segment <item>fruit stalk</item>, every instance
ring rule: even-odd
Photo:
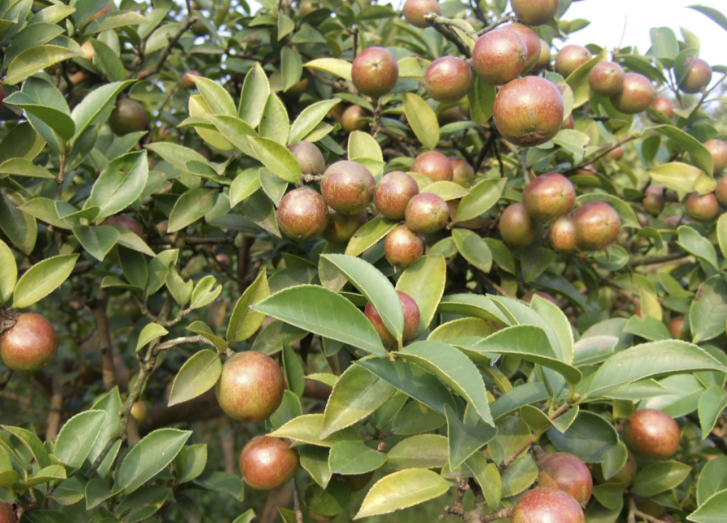
[[[622,140],[619,140],[614,144],[597,154],[597,156],[588,159],[584,159],[580,164],[573,167],[562,172],[561,174],[569,174],[577,171],[584,168],[589,164],[594,163],[607,155],[614,150],[631,141],[637,138],[637,134],[632,134]]]

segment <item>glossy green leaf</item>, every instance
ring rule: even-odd
[[[226,337],[228,342],[244,341],[257,331],[262,323],[265,315],[255,311],[251,310],[251,306],[258,303],[270,295],[266,271],[262,270],[254,282],[249,286],[238,300],[233,310],[228,326]]]
[[[502,479],[498,467],[493,463],[489,463],[484,453],[474,453],[465,463],[466,468],[473,474],[477,483],[481,488],[487,504],[490,509],[494,510],[499,506],[502,493]]]
[[[422,257],[403,272],[397,282],[396,289],[410,296],[419,307],[420,317],[420,326],[415,336],[417,337],[428,328],[433,319],[443,294],[446,281],[446,262],[442,256],[429,254]]]
[[[202,477],[194,481],[195,484],[204,488],[229,495],[239,502],[242,502],[244,498],[244,485],[241,479],[238,475],[221,472],[211,472],[213,473],[203,475]]]
[[[398,225],[397,222],[389,220],[380,215],[366,223],[358,229],[349,242],[346,249],[345,254],[351,256],[357,256],[364,252],[375,244]]]
[[[452,237],[459,252],[465,260],[478,269],[485,273],[489,273],[492,265],[492,255],[489,248],[482,238],[474,232],[469,230],[456,228],[452,232]]]
[[[706,439],[712,431],[719,417],[727,406],[727,393],[722,386],[713,386],[706,390],[700,397],[698,409],[700,425],[702,430],[702,439]]]
[[[35,433],[23,428],[6,425],[0,425],[0,427],[14,436],[26,447],[41,469],[51,465],[51,461],[47,450],[43,444]]]
[[[591,412],[580,410],[579,415],[564,434],[554,428],[548,429],[547,434],[549,439],[560,452],[567,452],[575,455],[587,463],[597,463],[603,461],[607,452],[619,441],[618,434],[613,426],[601,416]]]
[[[108,226],[99,226],[95,227],[79,225],[80,226],[73,226],[73,233],[83,247],[88,253],[99,261],[103,261],[106,255],[117,242],[120,236],[118,232],[114,227]]]
[[[354,519],[360,519],[371,516],[389,513],[415,505],[438,497],[449,491],[450,483],[436,473],[425,469],[406,469],[384,477],[371,487]]]
[[[321,438],[324,421],[324,414],[306,414],[293,419],[278,429],[268,435],[274,437],[286,438],[301,442],[324,447],[331,447],[336,443],[342,441],[361,441],[361,438],[355,429],[349,427],[338,431],[325,438]]]
[[[497,92],[495,86],[490,85],[475,74],[473,80],[472,85],[467,95],[470,107],[470,111],[473,121],[479,124],[487,124],[493,113],[494,100]]]
[[[58,435],[53,453],[65,466],[71,469],[77,469],[81,467],[88,456],[106,421],[107,413],[102,410],[89,410],[76,415],[67,421]]]
[[[326,488],[332,476],[332,473],[329,466],[329,448],[312,445],[305,445],[299,448],[300,461],[301,467],[307,471],[315,482],[322,488]]]
[[[75,133],[72,142],[76,142],[85,130],[92,124],[99,123],[98,119],[105,111],[115,101],[117,96],[133,83],[133,80],[122,82],[113,82],[97,88],[86,96],[73,110],[71,114],[73,120],[75,124]]]
[[[268,138],[262,138],[248,137],[249,142],[257,159],[277,176],[286,182],[296,184],[300,183],[301,173],[300,165],[291,152],[286,147],[275,141]]]
[[[448,460],[449,451],[448,446],[448,439],[444,436],[436,434],[421,434],[406,438],[399,442],[391,448],[387,454],[387,466],[399,469],[422,468],[420,469],[440,468],[444,467]]]
[[[13,293],[17,280],[17,267],[14,255],[6,243],[0,240],[0,265],[4,269],[0,274],[0,303],[10,305],[12,300]]]
[[[169,218],[168,232],[170,233],[179,231],[194,223],[210,211],[214,206],[217,198],[218,190],[210,187],[197,187],[184,193],[177,201],[173,208]]]
[[[334,106],[342,101],[338,98],[318,102],[308,106],[302,111],[290,128],[290,134],[288,143],[295,143],[304,139],[326,116]]]
[[[480,182],[470,189],[469,194],[462,198],[457,209],[457,221],[462,222],[475,218],[486,212],[494,206],[501,197],[506,184],[506,179],[487,179]]]
[[[450,407],[445,405],[445,410],[447,421],[448,446],[449,450],[448,457],[449,468],[453,470],[459,467],[474,454],[495,437],[497,430],[494,426],[482,425],[475,425],[469,426],[462,422]]]
[[[46,259],[36,264],[26,271],[16,284],[13,296],[13,307],[17,309],[26,308],[46,297],[62,284],[71,274],[79,255],[61,255]]]
[[[669,138],[687,152],[688,152],[698,167],[704,171],[711,177],[713,173],[713,163],[712,156],[704,145],[691,135],[672,125],[661,125],[650,128],[657,131],[661,134]]]
[[[695,230],[691,227],[682,225],[678,229],[678,244],[684,249],[690,253],[704,260],[718,270],[716,251],[714,247],[707,239],[703,237]]]
[[[235,116],[237,115],[237,110],[233,101],[228,91],[219,84],[207,78],[199,76],[191,76],[197,88],[212,112],[216,114]]]
[[[240,117],[254,128],[260,124],[267,100],[270,93],[270,88],[266,74],[259,63],[255,63],[246,76],[243,86],[238,112]]]
[[[663,492],[674,488],[684,481],[690,473],[692,469],[689,465],[675,461],[666,461],[652,464],[640,470],[636,476],[631,488],[635,494],[645,497],[650,497]]]
[[[45,69],[57,63],[76,57],[81,56],[81,52],[54,45],[39,45],[26,50],[17,55],[10,64],[4,83],[8,85],[16,85],[28,77],[40,70]]]
[[[163,470],[177,455],[191,435],[192,431],[184,431],[168,428],[154,431],[147,435],[136,445],[129,450],[118,465],[116,476],[116,486],[127,494],[132,493]]]
[[[651,169],[649,172],[651,178],[656,184],[683,194],[689,193],[695,191],[701,194],[706,194],[714,190],[716,183],[712,178],[697,167],[679,162],[670,162]]]
[[[698,509],[687,517],[688,520],[698,523],[721,523],[725,520],[724,516],[727,511],[727,490],[723,490],[715,494],[700,505]]]
[[[172,406],[195,398],[206,392],[216,385],[222,371],[222,364],[218,354],[214,351],[205,349],[198,352],[188,359],[177,374],[172,385],[169,399],[168,406]]]
[[[268,98],[265,107],[259,129],[259,136],[272,139],[283,145],[289,143],[290,122],[288,114],[284,104],[275,93],[271,93]]]
[[[720,491],[727,490],[727,457],[723,456],[719,456],[712,460],[708,460],[700,472],[696,490],[697,503],[700,507],[711,497]]]
[[[727,283],[722,276],[713,276],[702,283],[694,299],[691,303],[689,311],[689,323],[694,343],[700,343],[714,338],[724,332],[727,315]]]
[[[351,74],[352,68],[352,64],[344,60],[333,58],[320,58],[308,62],[303,66],[332,74],[349,81],[352,80]]]
[[[341,441],[333,445],[330,451],[329,464],[331,472],[346,475],[352,475],[363,474],[380,468],[387,461],[387,455],[377,451],[369,447],[362,442],[352,441]]]
[[[424,147],[431,150],[435,149],[439,141],[440,134],[438,121],[433,109],[420,97],[412,93],[405,92],[403,97],[405,114],[412,130]]]
[[[8,188],[0,188],[0,228],[14,245],[22,252],[29,255],[34,249],[37,238],[37,227],[35,218],[31,215],[19,209],[26,203],[21,193],[12,190]],[[8,140],[7,136],[2,143]]]

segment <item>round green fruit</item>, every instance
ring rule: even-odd
[[[407,227],[415,232],[427,234],[437,232],[446,226],[449,214],[449,209],[445,201],[437,195],[430,193],[420,193],[412,198],[407,205],[405,212],[405,222]]]
[[[399,225],[388,233],[385,239],[384,246],[384,252],[387,259],[392,266],[399,268],[405,268],[413,264],[420,259],[424,251],[424,245],[422,239],[405,225]]]
[[[593,481],[590,471],[583,461],[574,455],[568,453],[558,452],[553,454],[548,454],[539,459],[537,464],[539,469],[538,486],[558,489],[570,494],[579,504],[584,505],[590,500],[593,488]]]
[[[536,221],[531,218],[522,203],[513,203],[502,212],[499,220],[498,229],[504,241],[509,244],[516,247],[524,247],[530,245],[537,239],[540,229]]]
[[[427,68],[424,76],[426,88],[430,96],[435,100],[444,103],[452,103],[461,100],[467,93],[472,83],[472,69],[465,61],[460,58],[452,56],[444,56],[433,61]]]
[[[391,51],[382,47],[371,47],[361,52],[354,60],[351,73],[353,82],[362,94],[374,97],[380,97],[392,90],[398,79],[398,63]]]
[[[636,412],[626,421],[622,434],[623,440],[629,449],[636,455],[647,459],[660,460],[665,460],[670,458],[675,454],[679,447],[681,435],[677,423],[667,414],[661,411],[652,409],[644,409]]]
[[[281,439],[267,436],[256,436],[245,445],[241,453],[239,465],[242,476],[246,483],[255,490],[268,491],[278,488],[293,478],[299,467],[299,457],[295,450],[290,448],[290,444]]]
[[[557,173],[548,173],[537,177],[524,189],[522,202],[531,217],[542,222],[548,222],[569,212],[574,206],[576,194],[573,185],[566,177]]]
[[[140,132],[146,130],[148,126],[148,120],[146,112],[143,106],[137,101],[127,98],[120,98],[112,111],[108,121],[110,127],[113,133],[120,136],[135,132]]]
[[[356,162],[343,160],[335,163],[328,167],[321,182],[321,190],[325,202],[336,211],[342,214],[356,214],[367,208],[373,199],[376,182],[374,178],[367,168]]]
[[[315,191],[307,187],[301,187],[288,193],[281,199],[277,213],[277,221],[280,228],[287,237],[293,240],[305,241],[320,235],[325,230],[328,220],[328,207],[323,197]]]
[[[374,202],[379,212],[386,218],[396,221],[404,219],[406,207],[411,198],[419,194],[418,186],[415,180],[411,176],[404,172],[400,171],[393,171],[383,176],[376,184],[374,196]]]
[[[584,523],[585,519],[581,507],[575,499],[564,491],[552,488],[538,488],[523,493],[513,508],[510,518],[511,523]]]
[[[412,298],[403,292],[397,291],[404,313],[403,341],[407,341],[412,339],[419,328],[420,322],[420,312],[418,307]],[[389,348],[396,343],[396,339],[389,331],[379,313],[371,303],[367,303],[364,313],[374,327],[382,341],[385,347]]]

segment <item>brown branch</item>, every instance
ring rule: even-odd
[[[92,308],[96,321],[99,337],[100,348],[102,356],[102,374],[104,386],[107,391],[112,389],[117,383],[121,390],[125,390],[128,385],[126,377],[126,370],[122,362],[115,353],[111,338],[107,313],[106,309],[108,298],[107,290],[101,289],[94,303]],[[116,364],[119,361],[119,369]]]
[[[498,20],[487,26],[478,32],[477,31],[477,36],[480,36],[484,34],[493,30],[499,26],[510,21],[517,21],[517,17],[514,15],[510,15],[502,18]]]
[[[304,523],[303,514],[301,508],[301,502],[297,484],[296,480],[293,477],[292,484],[293,491],[294,509],[296,519],[296,523]]]
[[[697,105],[693,110],[692,112],[696,111],[697,110],[702,106],[705,101],[706,97],[715,89],[726,79],[727,79],[727,73],[725,73],[720,80],[717,81],[714,86],[704,92],[703,96],[702,96]]]
[[[52,388],[53,391],[51,399],[49,412],[47,417],[46,432],[45,439],[47,441],[56,440],[60,426],[62,405],[63,399],[63,384],[62,380],[63,376],[63,360],[59,359],[55,364],[53,375]]]
[[[456,46],[460,53],[469,58],[473,57],[471,51],[452,28],[453,26],[465,33],[474,40],[477,40],[477,35],[469,31],[466,26],[460,25],[460,21],[452,20],[433,12],[429,12],[424,15],[425,20],[436,30]]]
[[[623,139],[618,141],[593,157],[584,160],[579,164],[566,170],[561,172],[561,174],[569,174],[577,171],[591,163],[595,162],[606,156],[607,154],[621,146],[633,140],[638,137],[635,135],[631,135]]]
[[[174,35],[167,35],[168,41],[161,54],[155,66],[151,69],[147,69],[143,70],[137,74],[137,80],[142,80],[148,77],[159,73],[170,55],[174,46],[185,32],[197,21],[197,17],[188,15],[187,19],[178,32]]]
[[[302,174],[301,178],[303,182],[308,183],[317,183],[322,181],[324,176],[323,175],[303,174]]]

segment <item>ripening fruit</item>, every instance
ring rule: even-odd
[[[668,415],[662,411],[650,409],[644,409],[636,412],[626,421],[622,434],[623,440],[627,447],[638,456],[649,459],[668,459],[674,455],[678,449],[680,441],[680,431],[676,422]]]
[[[522,23],[533,26],[537,25],[541,25],[551,20],[556,13],[559,5],[559,0],[510,0],[510,4],[518,19]]]
[[[407,227],[415,232],[427,234],[435,232],[440,230],[446,226],[449,214],[449,209],[445,201],[437,195],[430,193],[420,193],[412,198],[407,205],[405,212],[405,222]]]
[[[571,216],[565,215],[556,219],[552,224],[550,228],[549,236],[552,247],[557,251],[565,253],[571,253],[577,251],[577,237],[575,223]]]
[[[681,340],[688,340],[688,329],[685,329],[685,317],[677,316],[672,319],[669,324],[668,328],[670,333],[674,339]]]
[[[439,3],[435,0],[406,0],[406,1],[403,7],[403,13],[406,20],[412,25],[419,28],[425,28],[430,26],[424,17],[428,12],[433,12],[437,14],[441,14]]]
[[[492,85],[503,85],[518,77],[523,71],[528,58],[528,53],[525,41],[515,32],[505,27],[485,33],[477,42],[473,50],[472,62],[475,72],[486,82]]]
[[[424,251],[424,245],[422,239],[405,225],[399,225],[388,233],[385,239],[384,246],[384,252],[387,259],[392,266],[400,268],[405,268],[413,264],[420,259]]]
[[[0,501],[0,523],[17,523],[16,513],[11,504]]]
[[[226,414],[235,420],[253,423],[265,420],[276,411],[282,401],[285,385],[285,380],[282,371],[276,362],[267,355],[254,351],[239,352],[227,359],[223,366],[221,375],[216,386],[216,394],[219,405]]]
[[[189,90],[194,88],[196,85],[194,81],[193,77],[201,77],[201,73],[195,70],[190,70],[183,75],[181,82],[181,86],[185,89]]]
[[[328,225],[323,233],[323,237],[330,242],[336,242],[343,243],[348,242],[358,229],[367,222],[368,216],[367,211],[363,210],[357,214],[349,215],[343,215],[331,209],[329,212]]]
[[[465,116],[460,105],[456,105],[443,110],[437,113],[437,117],[438,123],[442,126],[452,123],[465,120]]]
[[[561,490],[550,488],[537,488],[522,494],[514,506],[510,518],[511,523],[584,523],[585,519],[581,507],[573,497]]]
[[[567,119],[563,122],[562,129],[566,129],[573,130],[575,126],[575,122],[572,114],[565,118]]]
[[[15,325],[5,332],[0,340],[0,357],[8,368],[20,372],[34,372],[40,369],[54,359],[58,345],[57,333],[51,323],[42,315],[34,313],[25,313],[17,317]]]
[[[245,445],[241,453],[239,465],[242,477],[249,486],[257,490],[266,491],[272,490],[281,486],[293,478],[299,467],[299,458],[297,452],[290,448],[290,444],[282,439],[266,436],[256,436]]]
[[[138,236],[143,239],[144,237],[144,231],[142,225],[136,220],[128,216],[122,215],[113,215],[105,220],[104,225],[106,225],[122,227],[134,233]]]
[[[504,241],[509,244],[516,247],[524,247],[530,245],[537,239],[540,229],[538,225],[530,216],[522,203],[513,203],[505,209],[501,214],[498,226],[499,231]]]
[[[577,68],[591,60],[592,56],[591,52],[587,48],[577,45],[572,44],[564,46],[557,54],[555,62],[556,72],[565,78],[571,75]]]
[[[147,114],[142,105],[137,101],[127,98],[120,98],[117,102],[108,120],[109,125],[113,133],[119,136],[134,132],[138,132],[146,130],[148,123]]]
[[[612,160],[617,161],[621,160],[623,156],[625,153],[625,149],[623,146],[619,145],[608,152],[606,156],[608,158]]]
[[[562,96],[557,87],[549,81],[543,78],[535,76],[529,76],[524,78],[513,80],[500,89],[494,100],[493,111],[494,121],[499,132],[508,141],[516,145],[529,147],[539,145],[546,142],[555,136],[562,127],[564,113]]]
[[[94,48],[92,43],[91,40],[87,40],[81,47],[82,52],[84,56],[87,60],[92,61],[94,56]]]
[[[377,183],[375,188],[374,199],[375,204],[380,214],[389,219],[397,221],[404,219],[406,207],[410,199],[419,193],[419,190],[416,182],[411,176],[404,172],[400,171],[393,171],[383,176]]]
[[[697,193],[692,193],[687,199],[685,207],[687,214],[692,218],[698,221],[707,222],[711,221],[716,218],[719,212],[719,205],[716,196],[712,193],[701,195]]]
[[[198,19],[197,21],[192,24],[191,29],[192,33],[198,37],[205,36],[210,32],[206,25],[203,21]]]
[[[309,79],[307,78],[303,78],[291,86],[283,92],[288,96],[293,97],[297,97],[304,93],[308,87]]]
[[[723,207],[727,207],[727,175],[720,178],[717,182],[715,190],[715,195],[719,203]]]
[[[547,222],[567,213],[572,209],[575,202],[575,190],[572,183],[563,175],[556,173],[549,173],[538,176],[524,189],[522,202],[529,215],[538,221]]]
[[[588,251],[596,251],[605,248],[616,240],[620,231],[621,223],[618,213],[609,205],[603,202],[591,202],[584,205],[575,211],[573,218],[576,229],[577,246],[580,249]]]
[[[411,167],[411,171],[425,176],[434,181],[452,181],[453,177],[453,168],[448,158],[442,153],[435,151],[427,151],[417,156],[414,161]]]
[[[340,122],[343,130],[349,133],[359,130],[365,130],[369,124],[364,120],[365,116],[365,112],[360,106],[352,105],[344,110]]]
[[[391,91],[396,83],[398,78],[398,63],[395,57],[388,49],[381,47],[371,47],[361,52],[354,60],[352,67],[352,81],[362,94],[374,97],[379,97]]]
[[[628,451],[627,459],[625,463],[616,473],[616,474],[607,480],[603,475],[603,471],[602,464],[596,471],[597,478],[600,483],[615,484],[631,484],[636,476],[638,468],[636,459],[632,452]]]
[[[716,139],[707,140],[703,145],[705,146],[712,156],[714,169],[714,173],[717,174],[723,171],[727,166],[727,145],[724,141]]]
[[[534,73],[540,72],[550,67],[551,59],[551,54],[550,45],[546,41],[541,39],[540,42],[540,52],[539,57],[537,61],[533,70]]]
[[[559,489],[571,495],[579,504],[584,505],[590,500],[594,483],[589,470],[584,462],[574,455],[568,453],[558,452],[543,456],[537,463],[539,469],[538,486],[542,487]]]
[[[650,80],[645,76],[638,73],[626,73],[624,76],[624,83],[623,90],[610,98],[612,105],[619,111],[626,114],[636,114],[646,110],[652,103],[656,95],[655,90]]]
[[[642,201],[642,205],[647,212],[655,216],[661,213],[665,205],[663,194],[664,189],[661,187],[650,185],[646,189],[644,198]]]
[[[420,312],[418,307],[412,298],[403,292],[397,291],[404,313],[403,341],[407,341],[412,339],[418,330],[420,323]],[[374,327],[382,341],[384,346],[388,348],[394,344],[396,340],[386,327],[383,320],[377,310],[371,303],[367,303],[364,313]]]
[[[687,57],[684,63],[684,67],[687,68],[686,73],[679,83],[679,87],[682,92],[690,94],[695,94],[701,91],[708,86],[712,78],[712,70],[708,63],[701,59],[696,57]]]
[[[467,93],[472,83],[472,69],[465,61],[460,58],[452,56],[444,56],[433,61],[427,68],[424,77],[427,91],[434,100],[444,103],[451,103],[456,102],[463,98]]]
[[[146,419],[147,415],[147,408],[145,403],[141,401],[136,401],[132,406],[130,413],[131,415],[137,422],[142,423]]]
[[[529,27],[520,23],[512,23],[504,27],[507,29],[515,32],[521,37],[526,46],[527,56],[526,62],[522,72],[522,74],[528,73],[534,69],[540,57],[541,51],[541,40],[537,33]]]
[[[320,175],[324,173],[326,167],[323,155],[318,147],[313,143],[306,141],[300,141],[288,146],[288,148],[299,163],[302,174]]]
[[[367,208],[372,201],[376,182],[374,178],[367,168],[356,162],[343,160],[335,163],[328,167],[321,182],[321,189],[323,197],[328,205],[341,214],[356,214]]]
[[[664,114],[668,118],[672,118],[674,114],[674,106],[673,102],[669,99],[665,97],[657,96],[650,105],[650,107]],[[654,119],[651,116],[650,119]]]
[[[323,197],[315,191],[307,187],[301,187],[288,193],[281,199],[277,213],[277,221],[280,228],[287,237],[293,240],[305,241],[320,235],[326,229],[328,218],[328,207]]]
[[[453,170],[453,174],[452,181],[467,189],[471,187],[475,179],[475,175],[474,168],[464,159],[457,157],[448,157]]]
[[[600,62],[590,72],[588,78],[590,88],[596,93],[602,96],[610,97],[620,92],[623,88],[625,72],[619,64],[614,62]]]

